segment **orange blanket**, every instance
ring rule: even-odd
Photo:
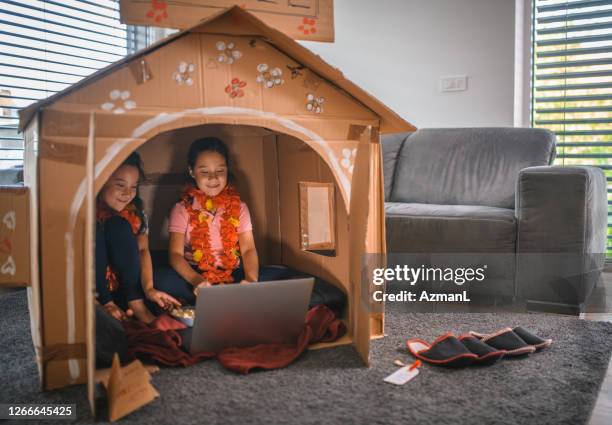
[[[181,349],[181,335],[175,331],[185,326],[166,315],[160,316],[151,326],[135,321],[129,321],[123,322],[128,340],[128,357],[137,358],[145,362],[152,361],[162,365],[171,366],[188,366],[216,356],[218,360],[225,368],[240,373],[246,374],[254,368],[273,369],[285,367],[295,361],[311,343],[335,341],[346,333],[346,326],[339,320],[332,311],[323,305],[313,307],[307,314],[304,327],[298,339],[296,344],[261,344],[253,347],[235,348],[227,348],[218,353],[208,352],[201,352],[193,355]]]

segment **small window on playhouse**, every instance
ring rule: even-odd
[[[335,216],[334,187],[333,183],[303,182],[299,182],[299,189],[300,215],[300,228],[301,248],[305,251],[323,251],[328,253],[335,252],[336,247],[335,228]]]

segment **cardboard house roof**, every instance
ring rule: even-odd
[[[160,48],[190,33],[199,32],[224,17],[235,17],[248,24],[247,29],[256,31],[256,35],[264,36],[268,42],[296,61],[347,93],[380,117],[380,134],[414,131],[415,127],[403,119],[380,101],[346,78],[340,70],[330,65],[321,58],[283,33],[269,26],[252,14],[237,6],[235,6],[207,18],[190,28],[171,35],[90,75],[79,82],[45,99],[35,103],[20,111],[20,131],[24,130],[37,112],[48,105],[52,104],[67,95],[93,82],[135,59]]]

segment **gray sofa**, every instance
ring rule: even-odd
[[[547,130],[520,128],[466,128],[462,129],[422,129],[412,133],[389,135],[382,138],[384,167],[387,252],[398,259],[443,264],[480,259],[490,264],[487,274],[490,282],[483,292],[506,295],[525,300],[530,309],[559,311],[575,313],[580,311],[600,276],[606,244],[607,210],[606,178],[599,168],[578,166],[564,167],[551,165],[555,157],[555,135]]]

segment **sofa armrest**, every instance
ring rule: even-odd
[[[580,166],[539,166],[524,168],[519,174],[516,195],[516,213],[518,224],[517,253],[551,253],[555,252],[584,253],[604,253],[606,247],[607,205],[606,179],[602,170],[594,167]]]
[[[523,289],[523,296],[533,300],[577,306],[583,304],[597,282],[603,265],[607,238],[607,202],[606,179],[602,170],[594,167],[580,166],[540,166],[524,168],[519,174],[516,193],[516,213],[518,225],[517,238],[517,289]]]

